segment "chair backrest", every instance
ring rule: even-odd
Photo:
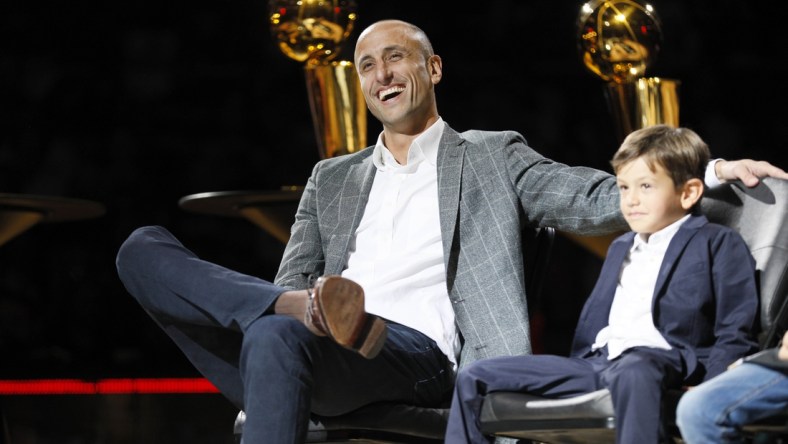
[[[736,182],[707,190],[701,202],[701,209],[710,221],[731,227],[742,235],[756,261],[761,299],[760,321],[761,329],[759,340],[762,348],[776,345],[788,325],[788,310],[786,306],[788,299],[788,181],[765,177],[758,186],[751,188]]]
[[[523,252],[525,272],[525,287],[530,309],[532,303],[537,304],[541,297],[541,293],[544,286],[544,282],[552,253],[555,235],[555,229],[552,227],[543,227],[532,230],[524,230],[522,246]]]

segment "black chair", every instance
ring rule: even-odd
[[[762,348],[776,346],[788,324],[788,310],[785,305],[788,300],[788,181],[766,178],[757,187],[749,188],[737,182],[708,190],[701,203],[702,212],[712,221],[732,227],[741,233],[757,263],[761,302],[759,343]],[[615,434],[615,419],[609,391],[604,389],[584,395],[560,400],[542,398],[519,393],[501,392],[489,394],[484,400],[481,417],[484,433],[548,443],[613,443]],[[749,433],[764,432],[788,436],[788,412],[777,412],[769,420],[746,426],[745,431]],[[668,422],[675,418],[675,406],[683,392],[675,391],[668,394],[663,406]],[[675,437],[680,436],[674,426]]]
[[[344,415],[332,417],[313,416],[309,427],[307,443],[361,442],[424,444],[432,444],[443,443],[448,416],[450,399],[446,399],[445,405],[435,408],[429,408],[403,404],[384,403],[369,405]],[[526,291],[530,301],[538,301],[543,285],[543,280],[553,247],[555,231],[552,227],[534,229],[525,229],[523,235],[523,246],[525,266]],[[242,410],[235,420],[234,431],[236,442],[240,444],[245,416]]]

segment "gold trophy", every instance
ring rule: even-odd
[[[606,82],[605,94],[614,118],[619,142],[634,130],[659,123],[675,126],[679,124],[678,80],[655,77],[645,77],[646,70],[654,64],[662,42],[661,23],[653,7],[649,4],[634,0],[591,0],[581,6],[577,24],[579,53],[586,68]],[[563,233],[599,257],[604,258],[609,245],[620,233],[603,236],[581,236]]]
[[[342,45],[351,33],[356,17],[356,3],[352,0],[269,0],[269,15],[272,33],[283,53],[291,59],[305,63],[306,82],[319,151],[321,158],[329,158],[358,151],[366,146],[366,108],[354,65],[349,61],[336,61]]]
[[[651,4],[633,0],[617,0],[613,1],[593,0],[582,5],[578,19],[578,42],[581,58],[587,68],[606,82],[606,96],[615,120],[620,141],[633,130],[660,123],[675,126],[679,124],[678,80],[655,77],[644,77],[647,69],[654,64],[662,42],[661,22]]]
[[[354,0],[269,0],[269,17],[272,34],[282,52],[288,57],[304,64],[307,89],[320,157],[324,159],[358,151],[366,146],[366,107],[354,65],[348,61],[335,61],[343,44],[351,33],[356,17]],[[301,186],[284,186],[278,191],[240,191],[200,193],[183,197],[179,203],[182,208],[196,212],[246,218],[283,243],[287,243],[297,204],[303,191]]]

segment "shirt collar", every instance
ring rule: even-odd
[[[647,241],[643,239],[642,235],[640,233],[635,235],[632,249],[633,251],[639,247],[649,245],[647,246],[667,245],[672,239],[681,226],[690,217],[690,213],[664,228],[650,235]]]
[[[414,139],[408,151],[408,160],[406,165],[399,165],[383,142],[383,131],[378,137],[372,156],[373,163],[379,171],[388,171],[406,173],[415,171],[418,166],[422,161],[426,161],[433,166],[437,165],[437,156],[439,144],[446,123],[440,117],[432,125]]]

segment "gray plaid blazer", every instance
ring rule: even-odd
[[[530,148],[524,138],[516,132],[468,131],[460,134],[446,126],[440,143],[437,161],[439,204],[447,288],[456,313],[456,320],[463,342],[460,367],[481,358],[530,353],[529,321],[525,294],[521,234],[525,226],[551,226],[560,230],[587,235],[607,233],[627,227],[619,211],[619,199],[614,177],[602,171],[584,167],[572,167],[549,160]],[[370,147],[357,153],[324,160],[317,163],[306,185],[275,282],[287,288],[307,288],[309,274],[327,275],[340,274],[346,266],[349,247],[363,214],[376,171],[371,158],[374,149]]]

